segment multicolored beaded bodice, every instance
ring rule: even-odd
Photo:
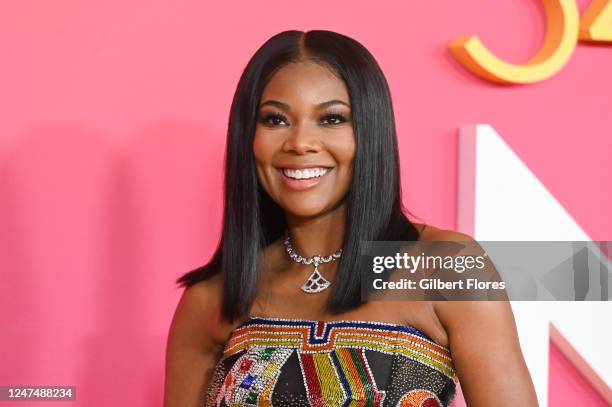
[[[205,406],[376,406],[429,407],[448,406],[455,395],[455,373],[448,349],[436,343],[414,327],[381,322],[348,320],[342,321],[320,321],[263,317],[250,317],[233,331],[215,368],[206,399]]]

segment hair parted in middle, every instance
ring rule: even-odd
[[[261,250],[281,237],[287,226],[284,212],[263,189],[258,181],[253,150],[253,144],[259,103],[265,86],[279,69],[290,63],[311,61],[327,67],[346,84],[350,99],[352,122],[356,145],[352,182],[346,197],[347,219],[342,246],[343,250],[327,302],[327,309],[334,314],[357,308],[361,303],[361,277],[358,271],[358,252],[360,241],[384,240],[389,241],[419,240],[419,232],[405,214],[401,198],[399,155],[394,115],[389,87],[380,67],[370,52],[360,43],[349,37],[332,31],[320,30],[303,31],[289,30],[272,36],[254,54],[243,71],[235,92],[230,112],[225,155],[224,209],[222,234],[214,254],[208,263],[181,276],[176,283],[188,287],[221,271],[223,278],[222,315],[230,321],[247,314],[254,300]]]

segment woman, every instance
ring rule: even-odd
[[[184,275],[177,281],[186,288],[176,310],[168,340],[164,406],[238,405],[319,406],[359,405],[448,406],[453,398],[458,377],[469,406],[537,406],[534,390],[519,347],[512,312],[507,302],[467,302],[381,301],[361,302],[360,273],[355,273],[359,240],[471,240],[470,236],[409,221],[402,211],[397,143],[391,99],[386,80],[372,55],[354,39],[329,31],[286,31],[272,37],[255,53],[242,74],[231,107],[226,153],[225,201],[222,238],[210,263]]]

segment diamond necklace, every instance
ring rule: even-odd
[[[340,249],[336,252],[330,255],[325,257],[318,255],[306,258],[298,254],[292,247],[289,234],[287,233],[283,243],[287,252],[292,260],[298,263],[306,265],[314,264],[314,270],[306,282],[301,288],[305,293],[317,293],[326,289],[330,284],[330,282],[324,278],[318,269],[319,264],[323,264],[328,263],[336,259],[341,257],[342,249]]]

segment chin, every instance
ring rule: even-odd
[[[323,205],[288,205],[283,208],[285,212],[294,216],[299,217],[309,218],[314,217],[320,215],[326,211],[327,207]]]

